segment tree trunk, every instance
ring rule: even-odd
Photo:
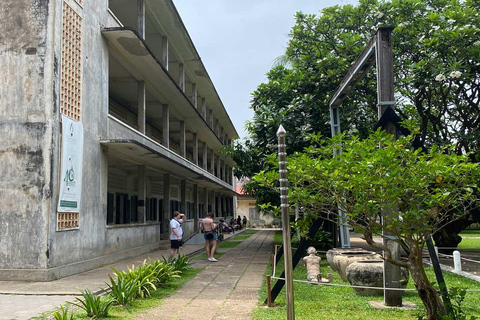
[[[442,319],[441,315],[446,313],[445,307],[436,290],[430,283],[423,267],[423,263],[421,253],[421,251],[415,249],[410,252],[409,261],[409,268],[408,268],[410,272],[419,296],[423,303],[426,309],[427,314],[426,315],[428,320],[438,320]]]
[[[462,239],[458,234],[473,223],[474,221],[471,214],[466,214],[468,215],[463,216],[457,220],[452,222],[450,219],[446,221],[448,223],[440,228],[437,232],[433,234],[433,238],[437,247],[439,247],[439,252],[446,254],[451,254],[455,250]],[[442,249],[442,247],[450,248],[452,249]]]

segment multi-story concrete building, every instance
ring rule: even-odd
[[[211,210],[218,216],[229,216],[235,213],[234,196],[233,161],[222,154],[221,149],[238,135],[178,13],[171,0],[3,0],[0,9],[0,66],[2,82],[0,89],[0,279],[50,280],[81,272],[122,259],[158,249],[162,239],[168,239],[168,222],[174,210],[186,212],[188,219],[184,226],[185,238],[198,230],[198,219]],[[83,131],[83,140],[69,141]],[[73,199],[67,194],[73,190]]]

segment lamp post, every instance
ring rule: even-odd
[[[293,280],[293,272],[291,248],[290,227],[288,201],[288,189],[286,153],[286,148],[285,141],[286,131],[281,124],[277,132],[278,142],[279,168],[280,193],[283,233],[284,260],[285,268],[286,297],[287,305],[287,320],[295,320],[294,309]]]

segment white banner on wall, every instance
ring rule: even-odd
[[[58,212],[79,212],[80,210],[82,183],[83,140],[83,128],[82,124],[62,114],[62,152],[60,193],[59,197]]]

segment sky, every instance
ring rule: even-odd
[[[337,4],[357,3],[357,0],[173,0],[176,7],[192,39],[226,109],[240,137],[246,137],[245,122],[252,119],[254,113],[249,107],[252,94],[259,84],[266,81],[266,73],[273,67],[275,59],[284,54],[288,39],[288,35],[295,22],[294,16],[297,11],[316,14],[323,8]]]

